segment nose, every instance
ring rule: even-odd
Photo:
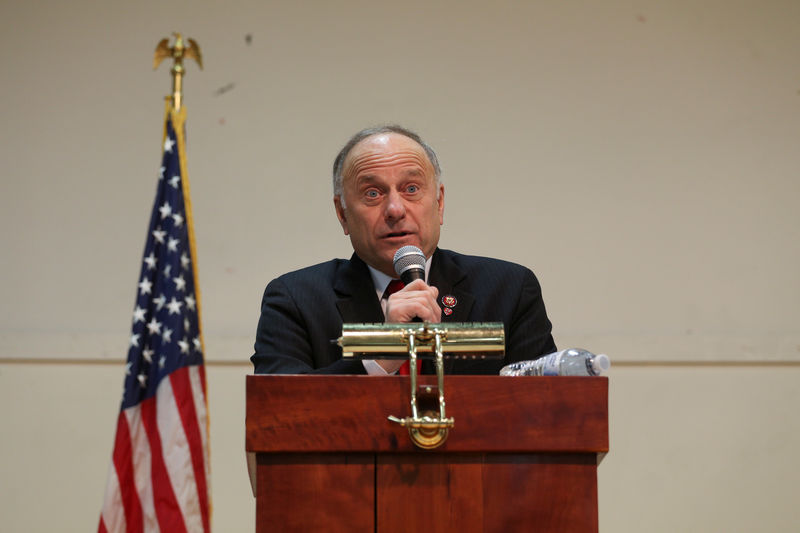
[[[402,219],[405,215],[406,210],[404,201],[401,195],[397,191],[391,190],[387,196],[385,207],[384,215],[387,220],[397,220]]]

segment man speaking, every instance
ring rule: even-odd
[[[350,260],[336,259],[280,276],[268,284],[264,294],[252,360],[256,373],[394,374],[404,361],[400,360],[349,361],[341,359],[341,348],[331,342],[342,334],[342,323],[397,322],[503,322],[505,330],[506,350],[504,360],[445,360],[446,374],[495,374],[507,363],[534,358],[556,350],[538,282],[531,270],[509,262],[461,254],[438,248],[446,196],[439,164],[434,151],[415,133],[396,125],[363,130],[352,137],[335,158],[333,170],[334,207],[344,233],[350,237],[354,252]],[[424,256],[425,277],[405,284],[396,279],[393,257],[400,248],[411,245],[419,248]],[[423,362],[423,372],[430,372],[428,360]]]

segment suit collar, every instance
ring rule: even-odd
[[[384,318],[367,265],[354,253],[349,262],[343,262],[334,281],[334,289],[337,295],[336,304],[344,323],[382,322]]]
[[[384,318],[367,265],[354,253],[349,262],[343,262],[337,273],[334,288],[337,295],[336,304],[341,316],[343,323],[358,323],[383,322]],[[457,255],[450,251],[437,248],[433,256],[430,269],[429,283],[439,289],[438,303],[442,311],[442,322],[467,322],[475,297],[462,286],[466,276],[454,259]],[[445,359],[445,370],[448,374],[452,369],[455,361],[451,359]],[[426,374],[433,373],[432,363],[426,360],[423,365]],[[449,315],[445,312],[445,308],[453,310]],[[455,300],[444,299],[449,296]]]
[[[452,251],[436,249],[433,258],[429,283],[439,289],[438,304],[442,311],[442,322],[467,322],[474,302],[474,296],[466,290],[464,282],[467,277],[454,259],[456,256]],[[452,373],[455,363],[455,359],[449,358],[445,360],[445,373]],[[423,368],[426,373],[435,373],[432,363],[425,361]]]
[[[466,322],[474,302],[474,296],[464,288],[462,283],[465,279],[466,275],[454,260],[455,255],[452,251],[437,249],[434,254],[431,267],[430,284],[439,288],[438,304],[442,310],[442,322]],[[447,309],[452,311],[449,315]]]
[[[384,318],[367,265],[354,253],[349,262],[343,262],[337,274],[334,286],[337,296],[337,306],[342,316],[343,322],[382,322]],[[455,253],[437,248],[432,258],[428,283],[439,288],[438,304],[442,310],[442,322],[466,322],[474,302],[474,296],[461,287],[466,275],[454,259]],[[453,313],[447,314],[444,309],[451,309]]]

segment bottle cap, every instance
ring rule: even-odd
[[[610,360],[608,356],[604,354],[598,354],[593,357],[591,364],[597,376],[606,371],[610,368]]]

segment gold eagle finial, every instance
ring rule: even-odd
[[[169,46],[169,38],[164,38],[158,44],[155,50],[153,68],[156,69],[164,59],[172,58],[174,62],[171,71],[173,78],[173,92],[172,96],[173,106],[176,110],[180,110],[182,98],[182,78],[185,73],[183,62],[184,58],[194,59],[202,71],[202,55],[198,44],[194,39],[188,38],[188,46],[184,43],[184,39],[180,33],[174,32],[175,41],[172,47]]]

